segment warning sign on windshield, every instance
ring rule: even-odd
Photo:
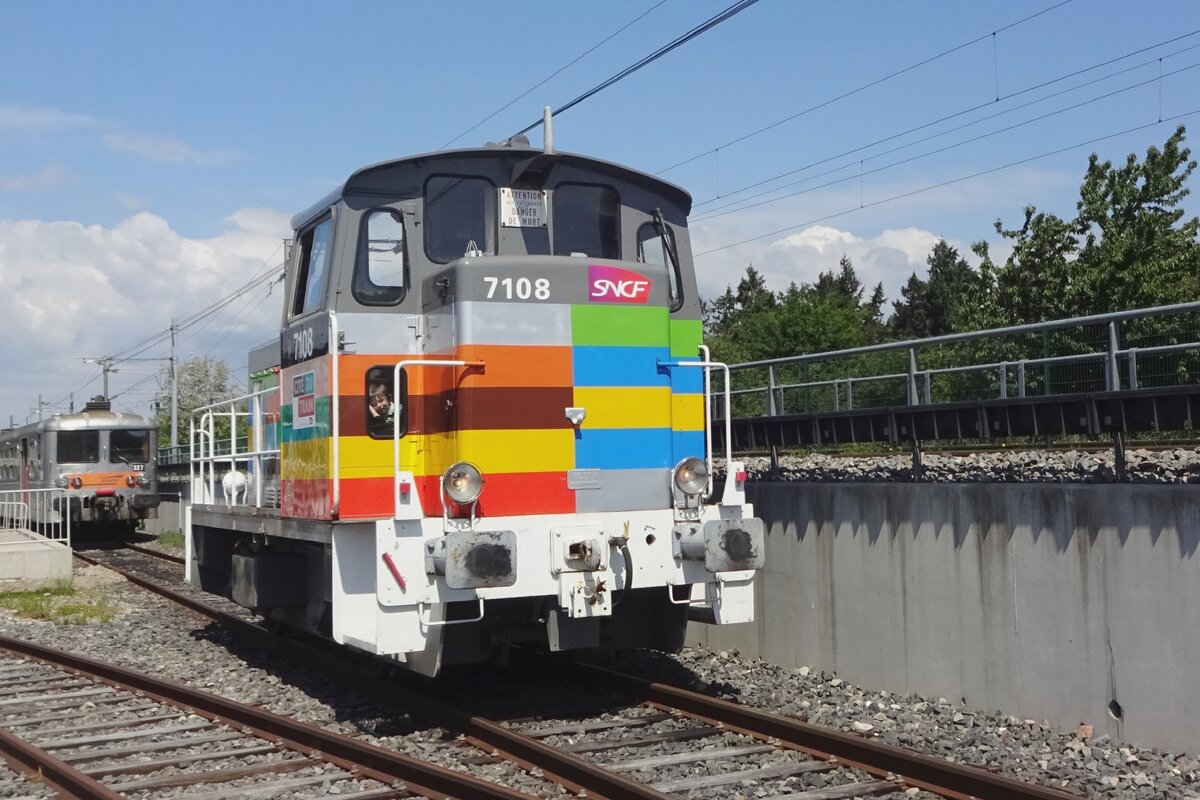
[[[506,227],[546,227],[546,200],[544,191],[534,190],[520,190],[508,188],[500,188],[501,204],[501,224]]]

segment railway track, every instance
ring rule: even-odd
[[[490,798],[518,800],[519,793],[332,732],[202,691],[0,634],[0,753],[13,769],[49,784],[61,797],[106,800],[176,796],[179,788],[188,787],[188,798],[324,797],[332,793],[357,800],[420,797]]]
[[[378,693],[400,708],[461,737],[482,750],[474,764],[505,760],[535,768],[573,793],[612,798],[729,797],[748,791],[756,797],[796,800],[833,800],[862,797],[966,797],[1062,800],[1075,796],[1012,779],[680,689],[607,670],[553,660],[529,661],[527,678],[481,686],[477,674],[460,685],[449,682],[414,687],[402,680],[387,681],[355,675],[355,685]],[[211,617],[263,637],[267,632],[238,615],[232,615],[167,584],[163,570],[174,571],[174,583],[179,582],[178,566],[164,561],[157,552],[111,550],[92,560],[116,567],[131,580]],[[318,668],[332,669],[345,682],[347,666],[343,655],[287,640],[287,645]]]

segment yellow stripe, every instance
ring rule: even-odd
[[[672,429],[679,431],[692,431],[704,429],[704,396],[697,394],[674,394],[672,398]]]
[[[323,479],[331,477],[331,438],[321,438],[306,441],[285,443],[281,445],[282,476],[288,480]]]
[[[574,391],[575,404],[586,409],[586,417],[581,428],[598,429],[671,428],[671,396],[670,387],[576,387]]]
[[[484,473],[562,472],[574,469],[574,431],[570,429],[555,430],[466,430],[457,432],[457,447],[450,443],[445,450],[446,456],[453,452],[457,459],[471,461]],[[436,450],[435,443],[431,442],[431,452]],[[448,467],[451,462],[447,461],[442,468]],[[428,461],[431,466],[436,462]]]
[[[344,478],[392,477],[393,461],[393,443],[391,439],[375,439],[365,436],[339,437],[340,476]],[[400,438],[400,469],[412,472],[415,476],[440,475],[453,460],[453,441],[445,434],[435,436],[410,434]]]

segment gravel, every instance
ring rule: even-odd
[[[962,455],[923,453],[920,480],[931,482],[1000,483],[1107,483],[1118,482],[1164,484],[1200,484],[1200,447],[1153,451],[1139,448],[1126,451],[1126,477],[1119,482],[1113,451],[1077,451],[1017,450]],[[911,454],[876,456],[814,455],[782,455],[778,457],[778,471],[773,473],[770,458],[754,457],[744,459],[749,480],[909,482],[915,480]]]

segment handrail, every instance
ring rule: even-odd
[[[748,362],[731,365],[731,371],[842,358],[872,353],[919,348],[1028,333],[1035,333],[1074,327],[1122,321],[1130,319],[1200,311],[1200,301],[1178,304],[1056,320],[917,339],[898,341],[832,351]]]
[[[765,397],[761,414],[772,415],[782,412],[786,393],[817,388],[833,391],[833,410],[841,410],[843,390],[848,408],[854,408],[854,389],[861,384],[907,379],[907,400],[901,404],[914,405],[934,402],[932,378],[938,376],[997,373],[990,382],[1002,398],[1007,398],[1015,369],[1017,395],[1025,398],[1029,368],[1100,363],[1103,369],[1104,390],[1117,390],[1127,379],[1130,390],[1145,388],[1138,379],[1138,358],[1200,350],[1200,341],[1140,347],[1122,341],[1120,322],[1200,312],[1200,301],[1164,306],[1129,310],[894,342],[729,365],[729,373],[759,369],[766,370],[765,383],[730,390],[731,396],[760,395]],[[1097,350],[1058,355],[923,368],[918,367],[918,355],[942,345],[1055,331],[1107,324],[1107,331]],[[883,374],[854,374],[857,370],[840,370],[829,363],[824,366],[819,380],[779,383],[777,370],[782,367],[797,367],[878,353],[907,351],[908,371]],[[1189,329],[1187,337],[1198,335]],[[1100,334],[1094,326],[1089,331]],[[1022,345],[1017,351],[1030,349]],[[918,385],[923,380],[924,392]]]

